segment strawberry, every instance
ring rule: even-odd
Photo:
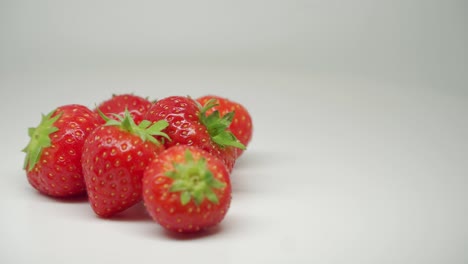
[[[116,119],[112,114],[117,114],[123,116],[126,109],[130,112],[133,119],[136,124],[138,124],[142,121],[145,114],[152,104],[149,100],[142,97],[131,94],[122,94],[120,95],[114,95],[109,99],[105,101],[98,105],[94,111],[98,114],[98,109],[103,112],[107,116]],[[103,120],[102,123],[106,123]]]
[[[95,129],[84,143],[82,158],[83,173],[88,193],[88,198],[92,208],[97,215],[104,218],[110,217],[124,210],[141,201],[142,197],[141,193],[143,172],[150,161],[156,157],[165,147],[153,136],[168,137],[160,131],[168,125],[166,121],[161,121],[153,124],[143,119],[140,124],[136,125],[129,112],[125,111],[124,116],[114,115],[118,120],[110,119],[101,113],[101,117],[106,120],[106,124]]]
[[[206,105],[202,107],[194,100],[189,97],[175,96],[170,97],[164,98],[153,104],[146,114],[145,119],[154,122],[161,120],[166,120],[170,125],[164,130],[170,137],[172,141],[165,141],[166,148],[176,145],[184,145],[195,146],[223,160],[229,172],[231,171],[238,155],[237,150],[246,148],[228,129],[229,126],[232,121],[232,115],[220,116],[218,111],[214,111],[208,116],[207,112],[216,105],[214,100],[209,101]]]
[[[249,113],[246,108],[242,105],[238,103],[222,97],[213,95],[209,95],[198,98],[197,100],[200,104],[204,105],[210,100],[216,99],[218,105],[207,111],[207,114],[210,114],[217,109],[222,117],[232,112],[234,113],[233,120],[228,129],[239,139],[239,141],[247,147],[252,137],[253,129],[252,123],[252,119]],[[242,150],[239,150],[239,155],[242,155]]]
[[[95,115],[91,110],[84,106],[75,104],[60,106],[46,115],[42,115],[42,122],[35,128],[29,128],[30,141],[23,151],[26,152],[26,156],[24,165],[29,183],[40,192],[47,195],[57,197],[66,197],[85,193],[85,185],[80,161],[84,142],[87,137],[98,125],[98,121]]]
[[[167,149],[151,162],[145,171],[143,179],[143,198],[146,209],[154,220],[168,230],[187,233],[199,231],[214,226],[223,220],[229,208],[231,200],[231,186],[228,172],[222,161],[210,154],[193,146],[180,145]]]

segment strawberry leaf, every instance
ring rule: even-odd
[[[192,198],[196,205],[199,205],[206,199],[213,203],[217,203],[220,201],[214,191],[216,189],[221,189],[226,187],[226,184],[214,178],[213,174],[208,170],[206,159],[202,158],[195,160],[190,150],[186,150],[184,157],[185,161],[181,163],[177,163],[173,164],[174,169],[165,173],[165,175],[175,180],[169,188],[169,192],[180,192],[180,200],[182,205],[186,205]]]
[[[187,185],[185,181],[181,180],[177,180],[175,181],[174,181],[170,188],[171,193],[172,192],[175,192],[182,191],[187,189]]]
[[[215,110],[209,115],[206,114],[208,110],[210,110],[218,105],[217,99],[209,99],[203,107],[200,108],[199,117],[201,123],[205,125],[212,139],[215,143],[221,147],[231,146],[245,150],[245,146],[241,143],[229,129],[230,124],[231,124],[235,114],[235,112],[230,112],[221,117],[219,111]]]
[[[112,114],[117,120],[112,119],[108,117],[98,109],[97,110],[99,114],[106,122],[105,126],[115,126],[119,127],[123,130],[129,132],[138,136],[144,141],[148,141],[154,144],[158,145],[162,144],[154,136],[160,136],[170,140],[170,137],[166,133],[162,132],[165,128],[169,125],[167,121],[161,120],[153,124],[151,121],[146,120],[142,120],[139,125],[136,125],[129,111],[126,108],[123,116],[116,114]]]
[[[159,120],[159,121],[155,123],[146,129],[146,132],[154,136],[161,136],[169,140],[171,140],[169,136],[166,133],[162,132],[169,124],[166,120]],[[145,119],[144,121],[146,121]]]
[[[180,200],[182,205],[184,205],[188,204],[191,198],[190,192],[186,191],[185,191],[181,193]]]
[[[53,116],[56,110],[54,110],[46,115],[42,115],[41,123],[35,128],[28,128],[28,134],[30,137],[30,141],[26,147],[22,151],[26,153],[26,155],[24,163],[23,168],[31,171],[35,166],[39,160],[41,156],[43,149],[51,146],[51,142],[50,135],[58,130],[58,128],[54,126],[55,122],[61,117],[62,113],[58,113],[57,115]]]
[[[239,141],[235,137],[231,132],[227,131],[224,131],[212,137],[213,141],[222,146],[232,146],[244,150],[246,149],[244,145]]]
[[[206,189],[205,194],[207,199],[213,203],[218,204],[219,202],[218,198],[214,192],[213,193],[212,189]]]
[[[138,126],[142,129],[147,129],[152,123],[151,121],[147,120],[142,120]]]

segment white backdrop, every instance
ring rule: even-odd
[[[468,5],[465,1],[171,1],[4,1],[0,2],[0,108],[3,114],[1,174],[0,181],[0,263],[91,263],[113,261],[117,263],[141,262],[202,263],[467,263],[468,219],[467,189],[468,119]],[[209,93],[223,95],[242,103],[250,110],[254,121],[254,138],[247,152],[238,162],[232,176],[234,186],[232,208],[219,228],[200,236],[181,237],[166,233],[149,219],[140,205],[112,221],[96,218],[85,200],[54,200],[39,195],[29,185],[21,168],[24,156],[20,151],[27,143],[27,128],[38,124],[41,115],[62,104],[79,103],[92,107],[112,94],[131,92],[154,99],[172,95],[191,95],[195,97]]]

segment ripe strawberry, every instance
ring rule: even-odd
[[[188,97],[176,96],[172,96],[160,100],[154,104],[148,111],[145,119],[154,122],[161,120],[166,120],[170,125],[164,130],[170,137],[172,141],[165,141],[166,148],[176,145],[184,145],[195,146],[210,153],[223,160],[228,170],[231,171],[238,155],[237,149],[245,149],[244,145],[238,141],[236,137],[227,129],[232,121],[232,115],[226,115],[221,118],[218,111],[214,111],[209,115],[206,114],[215,104],[213,100],[208,102],[205,106],[201,107],[196,101]]]
[[[117,120],[113,114],[117,114],[123,116],[126,109],[130,112],[133,119],[136,124],[138,124],[142,121],[145,114],[152,104],[149,100],[142,97],[131,94],[122,94],[120,95],[114,95],[109,99],[105,101],[98,105],[94,111],[98,114],[98,109],[105,114],[105,115]],[[103,119],[101,123],[106,123]]]
[[[213,95],[208,95],[198,98],[197,101],[202,105],[206,104],[209,100],[216,99],[218,105],[214,107],[209,111],[207,111],[207,114],[211,114],[214,110],[218,110],[221,116],[234,112],[233,120],[229,127],[229,129],[236,137],[243,144],[247,147],[252,137],[253,129],[252,123],[252,119],[249,113],[245,107],[238,103],[222,97]],[[239,156],[242,152],[242,150],[239,150]]]
[[[144,173],[143,184],[143,197],[145,206],[153,219],[168,230],[179,232],[194,232],[214,226],[223,220],[229,208],[231,200],[231,186],[228,172],[222,161],[210,154],[193,146],[180,145],[167,149],[151,162]]]
[[[124,210],[141,201],[141,192],[143,172],[148,164],[153,159],[164,149],[163,145],[156,140],[154,136],[168,136],[160,131],[168,125],[166,121],[154,123],[144,120],[137,126],[131,117],[130,113],[126,111],[123,116],[117,116],[119,120],[110,119],[101,114],[107,123],[95,129],[84,143],[82,161],[83,172],[91,207],[98,216],[106,218]]]
[[[95,115],[91,110],[84,106],[75,104],[60,106],[48,114],[42,116],[42,122],[35,128],[29,128],[30,142],[23,151],[26,152],[26,156],[24,165],[29,183],[40,192],[47,195],[57,197],[63,197],[76,195],[85,193],[85,185],[80,161],[84,142],[87,137],[98,125],[98,121]]]

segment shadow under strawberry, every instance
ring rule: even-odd
[[[119,213],[118,213],[111,218],[105,220],[120,222],[152,222],[152,220],[150,216],[147,212],[142,202],[140,202],[135,205]],[[101,219],[103,218],[101,218],[97,216],[97,218]]]
[[[65,197],[58,197],[48,196],[44,195],[39,192],[34,192],[33,196],[37,196],[37,199],[42,199],[54,202],[69,204],[73,204],[88,203],[88,196],[85,194],[79,194],[71,196]]]
[[[222,232],[223,226],[224,225],[218,225],[211,228],[204,230],[192,233],[181,233],[170,231],[166,229],[159,229],[159,233],[163,236],[170,239],[183,241],[188,240],[194,240],[201,239],[209,237],[211,237]]]

